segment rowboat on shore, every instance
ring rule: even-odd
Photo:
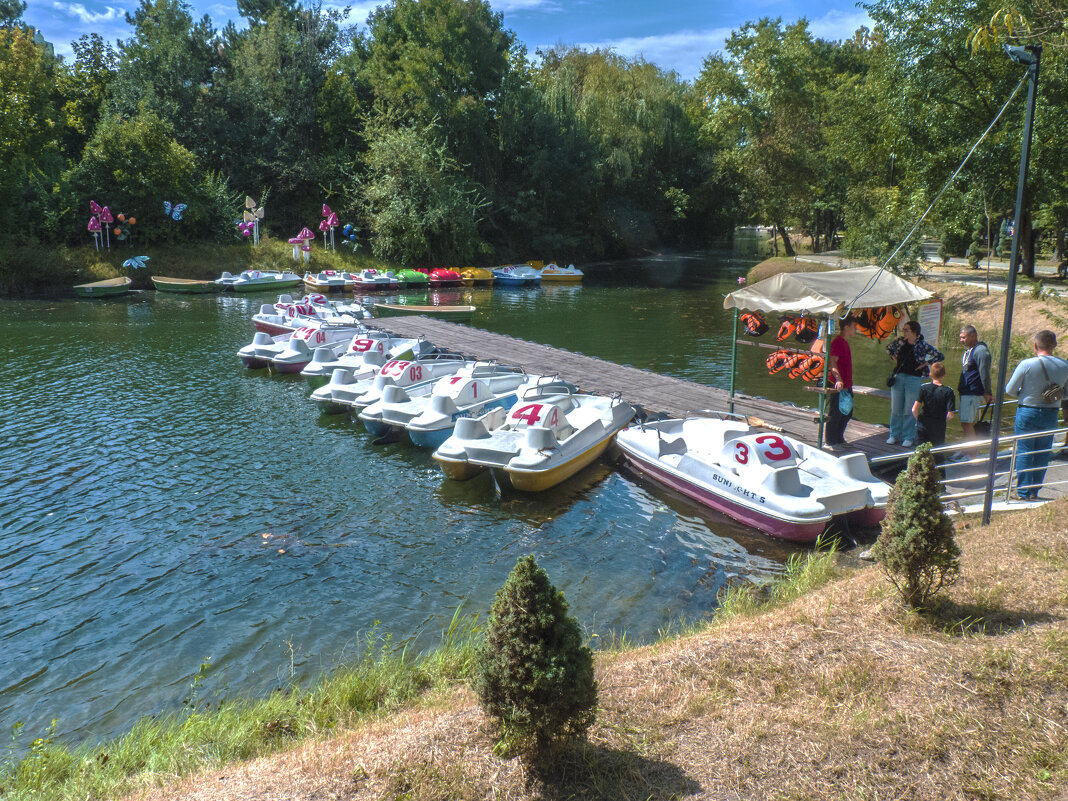
[[[470,320],[476,311],[476,307],[469,305],[414,305],[375,303],[374,307],[376,316],[380,317],[395,316],[411,316],[420,315],[454,321],[463,321]]]
[[[74,290],[80,297],[111,297],[126,294],[130,289],[132,281],[129,277],[122,276],[74,286]]]
[[[151,276],[152,283],[157,291],[188,294],[214,293],[220,288],[214,281]]]

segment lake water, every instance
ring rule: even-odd
[[[634,480],[602,462],[541,496],[498,498],[489,480],[446,481],[427,452],[403,445],[374,446],[359,424],[318,415],[302,379],[243,369],[234,353],[253,338],[249,316],[272,295],[187,296],[140,291],[112,300],[0,301],[0,481],[0,732],[23,720],[27,739],[41,734],[53,717],[63,738],[95,740],[122,732],[141,716],[179,707],[200,664],[209,656],[213,664],[201,693],[261,694],[292,681],[305,682],[355,654],[373,625],[418,649],[433,646],[458,606],[484,613],[518,556],[534,552],[590,635],[620,634],[644,642],[675,622],[708,616],[726,581],[775,575],[793,549]],[[551,286],[530,290],[454,290],[441,301],[474,303],[479,327],[722,387],[729,385],[731,318],[721,303],[750,265],[705,259],[661,257],[631,264],[591,267],[583,287]],[[765,350],[740,348],[740,390],[811,404],[815,395],[764,369]],[[879,382],[887,371],[886,355],[859,370],[864,383]]]

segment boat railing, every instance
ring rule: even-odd
[[[940,497],[944,505],[961,508],[983,502],[990,473],[990,449],[992,438],[950,444],[931,449],[942,474]],[[1030,455],[1046,454],[1051,458],[1065,447],[1063,438],[1068,435],[1068,426],[1023,434],[1005,434],[998,438],[998,452],[994,473],[994,500],[1013,501],[1021,491],[1029,494],[1045,488],[1059,488],[1056,494],[1068,494],[1068,475],[1050,480],[1048,475],[1039,483],[1029,483],[1016,486],[1021,443],[1050,439],[1050,446],[1029,449]],[[904,453],[872,458],[869,463],[876,469],[898,463],[911,454]],[[1026,466],[1022,472],[1030,472]]]

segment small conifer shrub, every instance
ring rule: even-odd
[[[959,548],[955,541],[952,523],[946,515],[939,499],[938,475],[930,444],[925,442],[910,458],[906,470],[899,474],[889,495],[887,511],[873,555],[880,564],[906,604],[913,608],[920,608],[938,590],[953,583],[959,575]]]
[[[487,634],[477,653],[473,682],[475,691],[484,710],[500,724],[503,744],[543,757],[562,739],[583,739],[596,717],[597,685],[594,676],[592,651],[582,643],[581,631],[575,618],[568,615],[568,606],[562,593],[555,588],[531,555],[519,559],[496,597],[490,613]]]

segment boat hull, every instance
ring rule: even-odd
[[[808,543],[814,542],[825,529],[831,517],[811,522],[799,523],[760,513],[756,510],[693,482],[671,471],[663,469],[660,465],[626,449],[622,449],[624,459],[635,471],[652,479],[707,507],[718,511],[748,526],[758,529],[778,538],[795,542]],[[860,510],[875,512],[884,510]]]
[[[303,284],[302,279],[297,278],[295,279],[286,279],[267,281],[246,282],[230,285],[228,288],[235,292],[255,292],[271,290],[281,288],[295,287]]]
[[[110,279],[74,286],[74,290],[79,297],[112,297],[127,294],[130,290],[132,280],[126,276],[121,278]]]
[[[503,468],[494,468],[507,476],[509,482],[514,489],[524,492],[541,492],[553,487],[574,475],[602,455],[614,438],[614,436],[602,440],[583,452],[560,464],[545,470],[518,470]]]
[[[156,291],[184,294],[205,294],[217,292],[218,288],[214,281],[205,281],[180,279],[152,276],[151,279]]]

